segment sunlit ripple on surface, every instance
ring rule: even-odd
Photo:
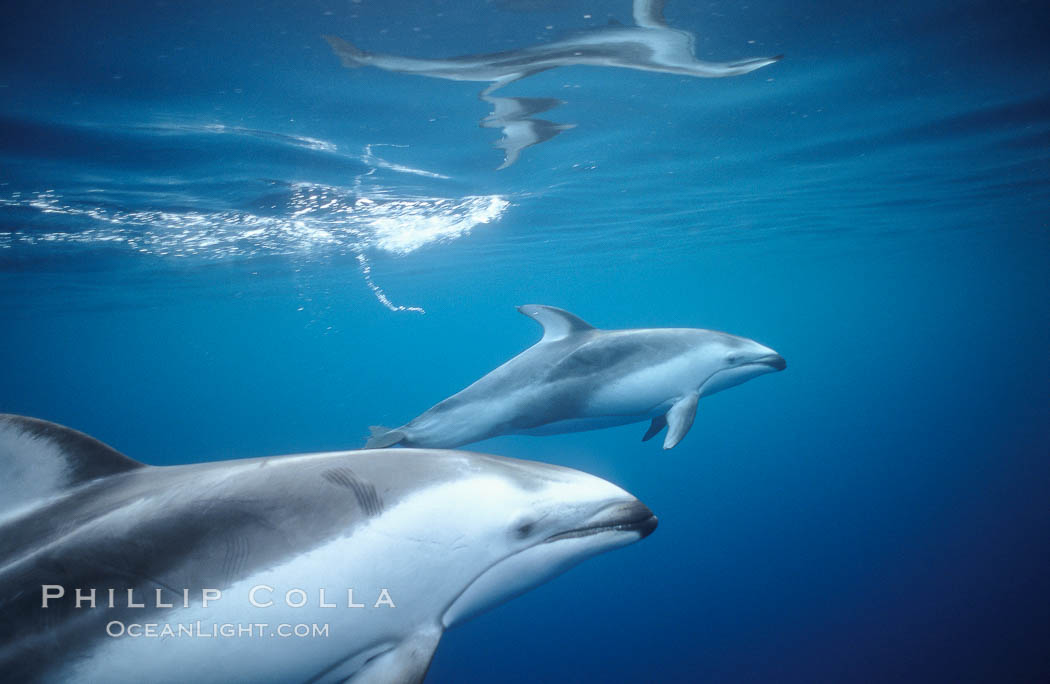
[[[379,143],[338,143],[290,131],[269,130],[194,119],[159,120],[146,123],[71,122],[7,119],[13,137],[33,144],[0,151],[1,162],[32,171],[32,181],[11,188],[6,175],[0,178],[0,271],[24,269],[25,264],[59,258],[86,264],[102,251],[120,258],[143,257],[191,264],[278,256],[294,261],[297,272],[331,256],[350,255],[377,301],[394,311],[422,311],[417,307],[396,306],[373,280],[370,259],[380,252],[402,257],[429,245],[457,240],[478,226],[500,220],[510,203],[500,195],[469,194],[448,175],[420,167],[411,151],[393,151],[396,161],[384,158],[387,151],[404,146]]]
[[[330,152],[337,152],[339,148],[336,144],[323,140],[306,136],[289,134],[216,123],[197,124],[185,123],[166,123],[162,124],[131,126],[131,129],[159,135],[167,134],[176,135],[209,134],[253,137],[262,140],[269,140],[278,144],[295,146],[317,151]]]
[[[202,260],[249,258],[265,255],[281,255],[296,258],[336,254],[354,254],[369,287],[383,305],[394,311],[424,311],[420,308],[395,305],[372,279],[368,253],[378,251],[404,256],[430,244],[458,239],[478,226],[499,220],[511,203],[501,196],[429,197],[390,197],[391,193],[380,188],[352,189],[308,183],[290,184],[284,207],[276,206],[277,216],[241,210],[195,211],[125,210],[67,198],[56,192],[14,193],[0,199],[0,207],[33,211],[26,223],[45,223],[46,228],[21,227],[0,232],[0,249],[7,253],[60,246],[109,247],[162,258],[192,258]],[[67,217],[56,231],[46,215]]]

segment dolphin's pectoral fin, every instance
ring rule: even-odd
[[[406,434],[401,429],[391,429],[381,426],[370,426],[370,436],[364,447],[366,449],[374,449],[390,447],[400,442],[406,438]]]
[[[399,684],[421,684],[425,677],[443,632],[441,628],[433,626],[419,631],[400,642],[394,648],[371,659],[347,681],[351,684],[389,684],[395,682]]]
[[[668,431],[663,444],[663,449],[671,449],[679,443],[689,430],[695,418],[699,396],[699,392],[693,392],[680,398],[674,403],[665,416],[668,426]]]
[[[572,334],[594,330],[594,327],[568,311],[555,307],[543,305],[525,305],[517,307],[519,312],[536,320],[543,328],[544,332],[541,342],[547,342],[561,340]]]
[[[656,435],[667,426],[667,419],[666,414],[653,418],[649,427],[642,439],[643,442],[648,441]]]
[[[0,513],[25,506],[89,481],[147,466],[127,457],[92,437],[72,429],[42,420],[0,413]]]

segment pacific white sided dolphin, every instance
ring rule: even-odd
[[[695,55],[695,39],[692,33],[669,27],[663,16],[664,0],[633,0],[633,27],[611,22],[609,26],[584,31],[563,39],[516,50],[439,59],[416,58],[365,51],[335,36],[324,36],[345,67],[373,66],[385,70],[451,80],[487,82],[491,84],[481,92],[481,99],[493,105],[493,112],[482,121],[483,127],[503,127],[504,138],[495,145],[505,150],[505,162],[498,168],[505,168],[515,161],[524,147],[542,142],[574,125],[529,118],[531,114],[549,109],[560,101],[545,98],[527,99],[510,98],[511,102],[501,104],[494,92],[512,82],[556,67],[580,65],[615,67],[704,78],[718,78],[745,74],[778,61],[782,56],[751,58],[726,62],[699,61]],[[537,109],[536,101],[548,105]]]
[[[593,555],[637,541],[656,529],[656,518],[639,500],[607,481],[568,468],[473,453],[433,450],[348,451],[157,467],[134,461],[89,436],[46,421],[0,414],[0,678],[4,681],[108,682],[350,682],[354,684],[420,683],[445,629],[532,588]]]
[[[551,434],[588,430],[652,420],[643,442],[668,427],[662,448],[669,449],[678,444],[693,424],[699,399],[740,384],[752,378],[786,368],[786,362],[777,352],[752,340],[712,330],[659,328],[653,329],[599,330],[567,311],[550,306],[528,305],[518,307],[520,312],[538,321],[543,328],[543,339],[460,392],[444,400],[401,427],[392,430],[375,425],[365,448],[380,448],[398,444],[415,447],[450,448],[505,434]]]

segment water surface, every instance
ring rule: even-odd
[[[477,125],[490,110],[477,85],[340,65],[321,35],[338,34],[363,49],[428,58],[511,50],[631,18],[628,3],[534,2],[362,2],[49,4],[11,9],[0,31],[0,340],[6,361],[0,380],[0,410],[42,417],[87,431],[137,459],[163,464],[359,446],[370,424],[400,424],[537,340],[540,331],[512,307],[526,303],[561,305],[600,327],[697,326],[749,336],[782,352],[790,369],[703,401],[690,435],[671,453],[640,440],[646,425],[542,438],[499,438],[476,449],[570,465],[612,479],[640,497],[661,517],[660,529],[644,542],[589,561],[569,574],[446,635],[427,682],[500,681],[820,682],[1045,681],[1048,675],[1050,494],[1050,242],[1048,238],[1050,102],[1045,7],[1024,2],[667,3],[670,24],[695,34],[697,56],[714,61],[784,53],[785,60],[745,76],[714,80],[585,66],[552,69],[506,87],[501,96],[563,100],[543,117],[576,126],[530,148],[503,171],[498,130]]]

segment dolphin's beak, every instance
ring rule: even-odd
[[[619,504],[608,507],[592,518],[586,526],[551,536],[544,542],[551,542],[571,538],[587,536],[608,531],[630,531],[637,532],[641,538],[645,538],[657,528],[658,520],[649,508],[639,501],[634,501]]]
[[[767,365],[777,371],[782,371],[786,369],[787,365],[786,360],[778,354],[775,353],[771,355],[758,360],[756,363]]]

